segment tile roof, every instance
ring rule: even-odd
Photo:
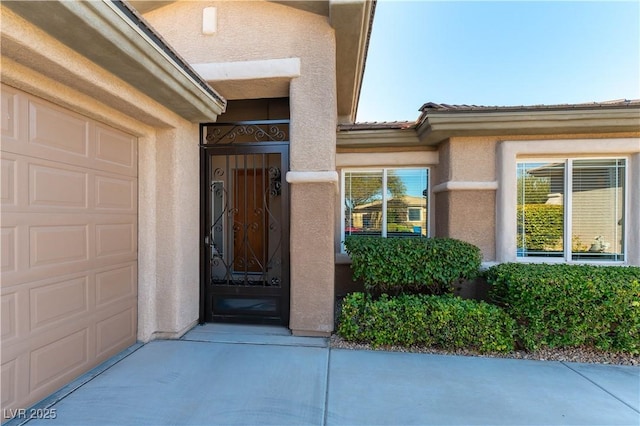
[[[425,103],[419,110],[423,112],[469,112],[473,111],[484,112],[497,111],[495,112],[506,111],[529,111],[552,110],[583,109],[604,108],[613,108],[636,107],[640,106],[640,99],[629,100],[625,99],[619,99],[609,101],[574,104],[531,105],[527,106],[523,105],[519,106],[486,106],[459,104],[440,104],[432,102]]]
[[[399,129],[399,130],[411,128],[415,126],[416,122],[412,121],[394,121],[392,122],[365,122],[350,124],[342,124],[338,125],[338,130],[342,131],[355,130],[373,130],[386,129],[390,130]]]
[[[640,108],[640,99],[619,99],[599,102],[593,102],[574,104],[551,104],[508,106],[491,106],[459,104],[441,104],[433,102],[427,102],[420,108],[421,116],[415,121],[370,122],[364,122],[349,124],[342,124],[338,125],[338,131],[383,130],[401,130],[414,128],[424,120],[429,113],[448,112],[516,112],[539,111],[575,110],[588,109],[614,109],[631,107]]]

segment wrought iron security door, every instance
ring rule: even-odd
[[[288,169],[288,122],[244,122],[202,125],[201,137],[202,192],[201,199],[203,243],[201,253],[202,272],[201,305],[201,321],[219,321],[288,324],[289,305],[289,193],[284,177]]]

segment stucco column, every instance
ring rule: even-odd
[[[185,126],[158,132],[156,154],[156,238],[156,278],[155,282],[156,328],[154,338],[178,338],[198,321],[199,309],[199,163],[198,128],[196,124],[185,123]]]
[[[157,219],[156,212],[157,195],[156,186],[157,181],[156,168],[156,143],[155,134],[151,136],[138,138],[138,270],[138,324],[137,339],[144,342],[148,341],[152,338],[157,326],[156,299],[156,276],[157,260],[156,256],[157,242],[156,223]]]
[[[290,313],[289,324],[293,334],[312,336],[329,336],[334,326],[334,265],[335,249],[334,245],[335,203],[338,177],[335,167],[337,113],[336,106],[334,59],[334,52],[330,51],[328,56],[322,60],[303,62],[302,77],[292,80],[290,90],[291,127],[290,132],[290,170],[287,174],[291,194],[290,217]]]
[[[335,255],[333,239],[335,198],[337,184],[337,173],[315,173],[324,180],[330,179],[332,181],[304,181],[304,174],[294,173],[288,174],[287,179],[291,185],[291,220],[290,231],[291,287],[290,328],[295,335],[318,336],[329,336],[334,326],[334,279]]]
[[[436,237],[447,237],[459,239],[475,245],[480,248],[485,262],[493,262],[496,258],[496,243],[495,238],[496,192],[498,185],[495,176],[495,142],[491,140],[468,140],[457,138],[451,138],[440,147],[438,170],[434,180],[438,183],[431,188],[435,198],[436,221],[435,232]]]

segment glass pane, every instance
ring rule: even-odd
[[[427,221],[428,215],[427,206],[428,184],[428,169],[396,169],[387,171],[387,236],[427,236]]]
[[[517,164],[517,257],[564,257],[564,243],[564,163],[528,163],[522,162]]]
[[[572,192],[572,260],[607,261],[624,261],[624,230],[623,215],[624,209],[625,159],[608,159],[606,160],[574,160],[572,174],[573,179]]]
[[[344,222],[345,235],[382,235],[382,194],[383,172],[381,171],[349,172],[345,172],[345,224]]]

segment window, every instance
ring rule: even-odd
[[[345,235],[376,235],[386,237],[412,237],[427,236],[428,226],[427,220],[428,216],[428,168],[385,168],[383,169],[351,170],[344,170],[342,174],[342,233],[343,241]]]
[[[408,221],[411,222],[418,222],[422,220],[422,208],[420,207],[409,207],[408,210]]]
[[[625,210],[625,159],[568,159],[557,161],[521,161],[517,163],[517,255],[519,259],[550,261],[554,259],[573,261],[602,261],[625,262],[624,214]]]

